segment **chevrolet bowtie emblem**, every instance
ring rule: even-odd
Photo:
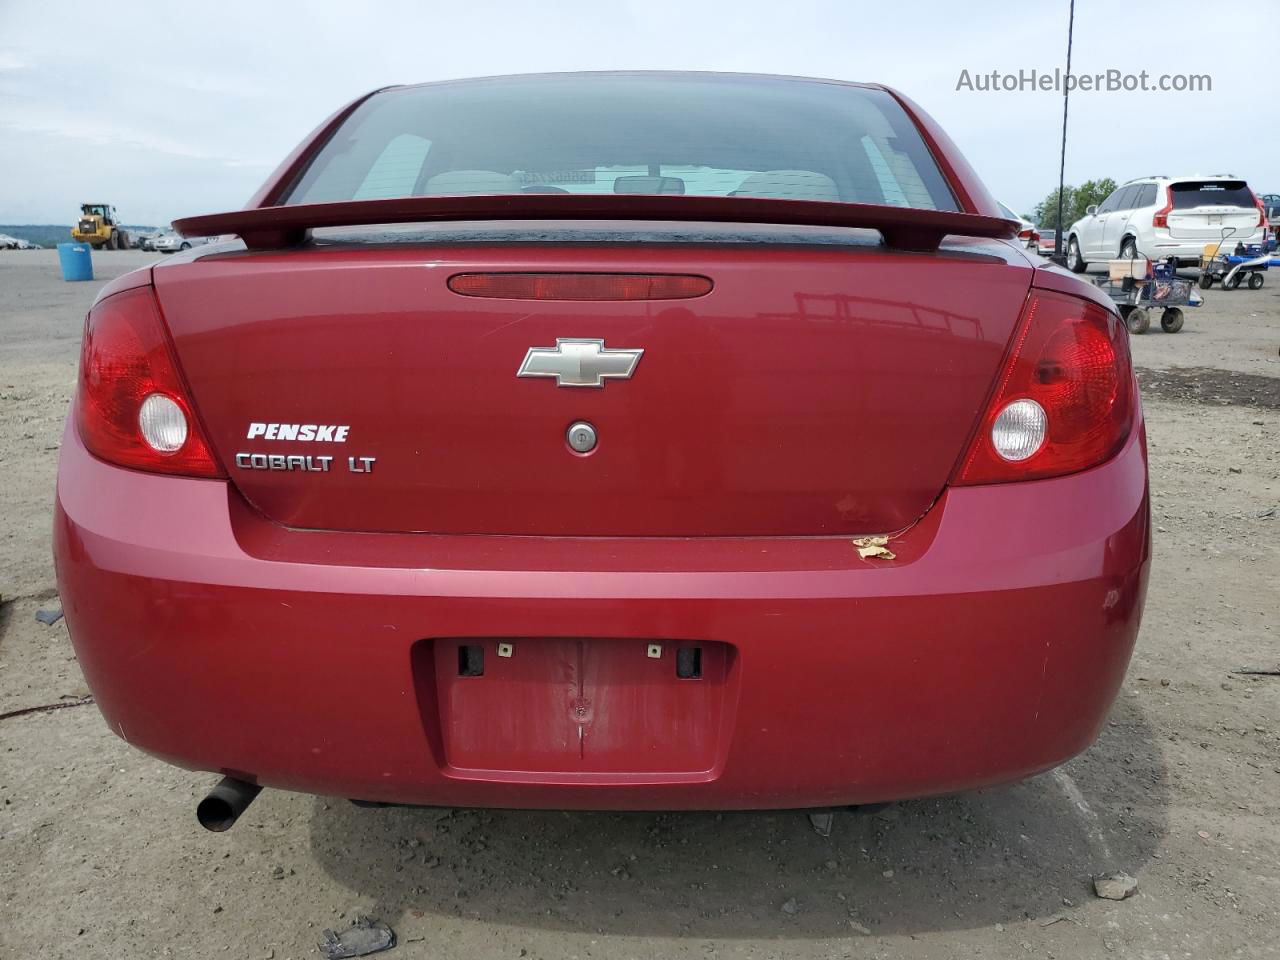
[[[583,387],[603,387],[605,379],[630,379],[643,353],[643,349],[607,349],[602,339],[557,339],[555,348],[539,347],[530,348],[517,372],[517,377],[555,377],[558,386]]]

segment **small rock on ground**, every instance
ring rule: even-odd
[[[353,925],[339,934],[327,928],[323,934],[324,938],[318,945],[322,954],[329,960],[342,960],[346,958],[359,957],[389,949],[397,944],[394,931],[387,925],[364,916],[358,916]]]
[[[63,616],[63,611],[61,607],[45,609],[38,610],[34,618],[41,623],[50,626],[58,622]]]
[[[1124,900],[1137,892],[1138,886],[1137,879],[1123,872],[1118,872],[1095,877],[1093,882],[1096,895],[1101,898],[1113,900]]]

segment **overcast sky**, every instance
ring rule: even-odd
[[[339,105],[372,88],[390,84],[491,74],[582,69],[696,69],[798,74],[889,83],[914,98],[947,129],[999,199],[1026,213],[1057,183],[1062,98],[1051,92],[983,93],[956,89],[962,72],[1053,70],[1064,58],[1068,0],[928,0],[809,2],[805,0],[634,0],[445,3],[312,0],[306,4],[219,2],[136,3],[0,0],[0,223],[69,223],[83,201],[115,203],[127,223],[160,224],[180,216],[239,208],[298,141]],[[1220,6],[1201,0],[1118,3],[1076,0],[1075,72],[1121,71],[1212,75],[1212,93],[1080,93],[1073,95],[1067,162],[1067,182],[1105,176],[1234,172],[1262,192],[1280,192],[1280,113],[1267,93],[1277,72],[1280,2]]]

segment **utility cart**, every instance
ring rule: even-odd
[[[1206,246],[1200,265],[1201,273],[1198,285],[1203,289],[1208,289],[1216,282],[1220,282],[1223,290],[1232,290],[1244,283],[1252,290],[1260,289],[1265,283],[1263,273],[1269,269],[1273,259],[1262,244],[1237,244],[1231,253],[1223,253],[1222,244]]]
[[[1185,318],[1184,308],[1199,307],[1204,302],[1193,281],[1176,277],[1176,261],[1172,258],[1166,261],[1154,262],[1143,260],[1112,261],[1110,274],[1107,278],[1097,277],[1093,282],[1116,303],[1130,333],[1136,335],[1146,333],[1150,327],[1153,311],[1160,309],[1160,326],[1166,333],[1177,333],[1182,329]]]

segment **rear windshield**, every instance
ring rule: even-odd
[[[1247,208],[1256,208],[1254,197],[1245,181],[1235,180],[1214,180],[1212,181],[1188,181],[1170,184],[1170,189],[1174,209],[1185,209],[1206,206],[1231,206]]]
[[[321,150],[288,194],[286,204],[303,204],[398,197],[538,194],[649,194],[762,198],[855,203],[954,211],[957,203],[918,131],[895,100],[884,91],[823,82],[772,78],[588,74],[471,80],[389,90],[362,103]]]

